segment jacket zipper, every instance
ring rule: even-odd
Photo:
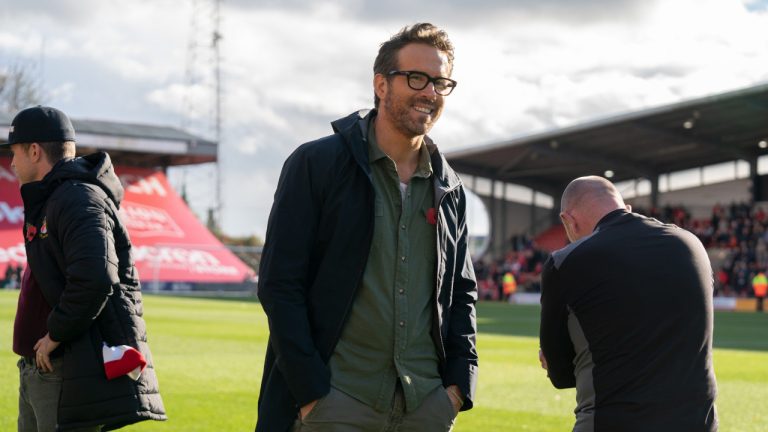
[[[445,345],[442,337],[442,333],[440,327],[440,323],[441,317],[439,312],[439,292],[443,281],[441,279],[439,285],[438,283],[440,271],[440,263],[443,259],[440,252],[440,234],[442,225],[441,222],[441,210],[442,204],[446,196],[453,192],[457,186],[449,190],[446,190],[437,203],[436,214],[437,235],[436,236],[436,254],[438,258],[436,268],[435,301],[433,305],[433,330],[437,333],[439,345],[438,348],[438,354],[443,364],[447,366],[447,357],[445,351]]]

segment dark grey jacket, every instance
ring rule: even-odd
[[[259,298],[269,319],[270,333],[259,401],[257,431],[271,432],[288,430],[297,415],[299,407],[328,394],[330,387],[330,374],[327,364],[340,337],[365,269],[373,232],[375,196],[369,163],[365,112],[356,112],[333,123],[335,134],[300,146],[286,161],[281,174],[269,220],[259,277]],[[434,173],[435,206],[438,210],[437,225],[437,262],[433,328],[432,334],[440,359],[440,372],[444,385],[458,385],[465,399],[464,410],[472,408],[477,377],[476,326],[475,306],[477,291],[473,269],[467,248],[466,201],[462,183],[432,142],[426,138]]]
[[[540,343],[548,364],[548,376],[556,388],[577,387],[576,432],[609,431],[636,432],[715,432],[719,426],[715,409],[716,385],[712,362],[713,294],[712,273],[708,256],[701,242],[691,232],[624,210],[615,210],[602,218],[593,234],[553,253],[543,269]]]
[[[96,153],[84,157],[59,161],[43,180],[22,185],[21,191],[25,210],[25,237],[28,264],[46,300],[53,309],[48,319],[47,326],[52,339],[62,343],[51,355],[62,359],[63,386],[59,403],[58,420],[59,430],[103,424],[107,431],[146,419],[162,420],[166,418],[147,342],[139,280],[130,254],[131,244],[126,230],[116,213],[123,196],[123,189],[106,153]],[[110,345],[128,345],[141,350],[149,363],[137,382],[125,376],[110,381],[106,379],[101,351],[103,341]]]

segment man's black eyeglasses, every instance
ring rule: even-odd
[[[442,77],[431,77],[425,73],[417,71],[401,71],[393,70],[388,73],[387,76],[400,75],[406,76],[409,87],[414,90],[423,90],[429,83],[433,83],[435,92],[442,96],[446,96],[450,94],[456,86],[457,82],[451,79]]]

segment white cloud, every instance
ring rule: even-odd
[[[376,4],[346,0],[315,2],[300,0],[246,2],[235,0],[223,2],[222,28],[223,126],[222,157],[225,191],[225,229],[236,234],[263,233],[282,161],[297,145],[330,133],[329,121],[372,105],[372,64],[380,43],[404,25],[425,17],[445,27],[457,48],[454,78],[460,81],[432,135],[444,150],[503,140],[547,129],[734,89],[768,81],[768,11],[756,0],[630,0],[616,1],[514,0],[393,2]],[[211,51],[205,48],[210,41],[211,21],[201,14],[192,33],[191,3],[169,0],[122,2],[115,0],[59,1],[30,0],[16,3],[0,14],[0,18],[15,25],[0,29],[0,61],[17,58],[35,61],[45,52],[45,80],[52,98],[73,116],[188,125],[192,131],[210,136],[213,100],[213,67]],[[204,166],[188,177],[195,210],[204,212],[213,193],[209,169]],[[198,46],[194,60],[188,55],[191,42]]]
[[[459,85],[434,133],[449,148],[480,142],[505,140],[513,136],[601,117],[725,91],[768,80],[768,71],[759,65],[768,63],[768,33],[763,30],[768,24],[768,15],[750,13],[737,2],[707,0],[700,2],[683,1],[651,3],[641,19],[631,25],[621,19],[577,26],[550,20],[524,21],[502,28],[459,30],[451,33],[457,48],[456,76]]]
[[[166,86],[153,90],[146,95],[147,101],[170,112],[175,113],[191,121],[203,120],[207,120],[210,113],[194,109],[194,107],[210,107],[213,92],[210,86],[203,84],[192,84],[190,85],[175,83]]]
[[[74,96],[74,84],[70,82],[65,82],[55,87],[48,92],[48,98],[53,100],[64,101],[70,101]]]

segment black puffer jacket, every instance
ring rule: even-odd
[[[139,280],[130,254],[131,244],[126,230],[116,213],[123,196],[123,189],[106,153],[96,153],[84,157],[59,161],[43,180],[22,185],[21,192],[25,209],[24,231],[28,263],[47,301],[53,309],[47,323],[51,338],[62,343],[52,355],[63,360],[62,371],[63,383],[58,416],[59,430],[102,424],[110,430],[143,420],[166,420],[165,413],[147,342]],[[103,341],[110,345],[128,345],[139,349],[150,362],[137,382],[124,376],[110,381],[106,379],[101,352]]]

